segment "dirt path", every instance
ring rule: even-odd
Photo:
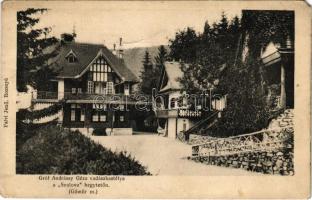
[[[109,148],[113,151],[127,151],[133,156],[154,175],[191,175],[195,176],[202,175],[257,175],[257,174],[240,169],[224,168],[225,167],[212,166],[199,163],[189,160],[186,157],[191,155],[191,146],[187,145],[175,140],[155,135],[133,135],[131,136],[88,136],[93,140],[103,145],[104,147]]]

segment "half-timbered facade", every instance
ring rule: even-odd
[[[128,134],[132,133],[132,127],[136,122],[131,117],[130,113],[138,103],[132,95],[132,86],[138,82],[137,78],[123,61],[122,56],[112,52],[103,45],[93,44],[78,43],[73,40],[67,41],[62,40],[59,47],[59,55],[50,63],[54,68],[58,69],[58,74],[52,82],[55,84],[55,91],[39,91],[34,95],[33,102],[38,103],[43,103],[64,102],[63,113],[60,119],[63,126],[73,128],[106,128],[110,130],[109,132],[116,134]],[[122,51],[117,52],[122,53]]]

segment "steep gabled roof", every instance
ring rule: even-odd
[[[180,81],[179,83],[178,79],[183,77],[183,73],[181,69],[181,64],[178,62],[165,62],[164,65],[164,71],[162,79],[161,77],[161,87],[159,91],[160,92],[164,92],[170,90],[180,90],[181,88]],[[166,84],[164,84],[162,83],[165,79],[164,75],[165,77],[166,75],[168,80]]]
[[[80,43],[72,42],[70,43],[66,43],[61,45],[59,49],[59,53],[57,57],[52,61],[52,65],[59,69],[58,74],[58,78],[76,78],[82,75],[82,74],[94,59],[95,59],[99,52],[102,52],[103,56],[107,59],[107,61],[115,72],[120,75],[123,81],[138,82],[138,79],[126,65],[123,60],[118,58],[108,49],[103,45],[96,44]],[[77,62],[71,63],[67,62],[66,55],[71,51],[73,51],[77,57]]]

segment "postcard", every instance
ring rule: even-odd
[[[2,2],[1,74],[0,194],[5,197],[94,198],[268,198],[309,199],[310,190],[311,70],[311,8],[303,1],[13,1]]]

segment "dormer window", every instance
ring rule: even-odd
[[[69,63],[73,63],[77,62],[77,58],[74,52],[71,50],[66,56],[66,58]]]

